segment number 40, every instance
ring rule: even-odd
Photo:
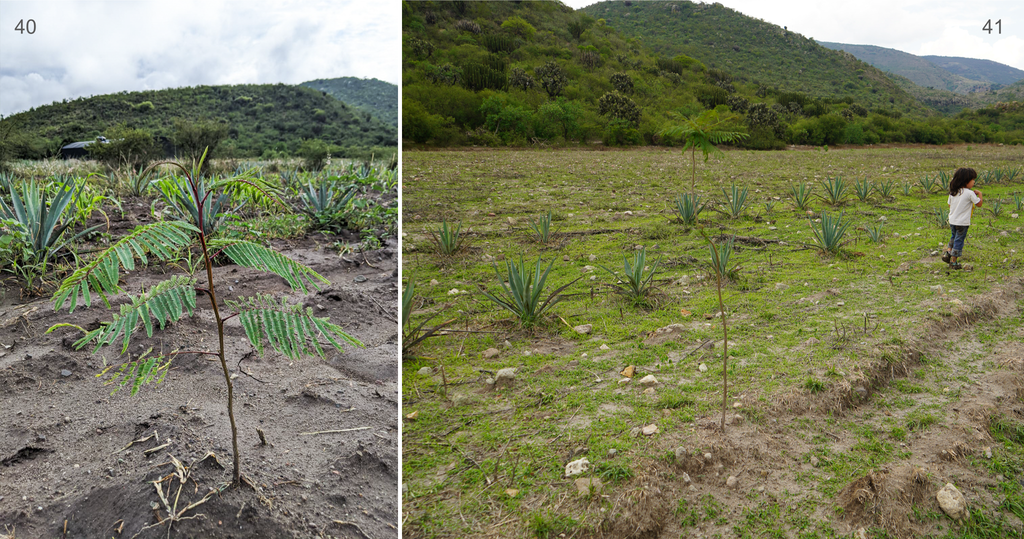
[[[30,34],[34,34],[36,30],[36,22],[32,19],[25,20],[23,19],[18,21],[18,23],[14,29],[22,34],[26,33]]]
[[[993,31],[991,18],[985,24],[981,30],[986,31],[991,35],[992,29]],[[1001,18],[995,23],[998,28],[998,33],[1001,34]]]

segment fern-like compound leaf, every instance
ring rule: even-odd
[[[283,299],[280,303],[266,295],[260,295],[254,298],[244,298],[236,302],[226,302],[230,306],[238,311],[241,324],[249,340],[260,355],[264,354],[266,344],[281,353],[294,360],[304,355],[315,355],[323,358],[325,354],[320,339],[325,339],[337,349],[342,350],[342,343],[363,348],[362,343],[345,332],[343,328],[330,322],[328,318],[319,318],[314,316],[311,308],[304,308],[300,305],[288,305]]]
[[[63,282],[54,294],[54,309],[59,310],[70,301],[69,311],[73,312],[81,299],[88,307],[91,303],[91,292],[98,293],[109,308],[107,295],[120,292],[119,277],[121,268],[131,270],[135,268],[134,258],[138,257],[144,265],[148,260],[147,253],[163,260],[171,259],[178,250],[191,244],[193,236],[199,230],[190,224],[180,221],[163,221],[138,227],[132,232],[104,251],[86,265],[79,268]]]
[[[144,327],[148,337],[153,335],[154,319],[162,330],[168,322],[179,320],[185,311],[191,315],[195,309],[196,297],[193,279],[189,276],[176,276],[160,283],[137,297],[129,295],[130,302],[122,305],[119,313],[114,315],[112,321],[88,333],[73,345],[78,349],[95,340],[97,350],[102,346],[111,344],[120,338],[122,342],[122,354],[127,351],[131,337],[141,323]]]
[[[307,292],[307,284],[319,290],[318,282],[329,284],[328,280],[307,266],[294,261],[284,255],[255,243],[241,240],[227,239],[217,239],[208,241],[208,246],[212,249],[221,249],[236,264],[277,274],[286,280],[292,288]]]

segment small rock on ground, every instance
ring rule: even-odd
[[[516,368],[511,367],[501,369],[497,372],[495,380],[495,387],[499,389],[505,387],[513,387],[515,380],[515,374]]]
[[[937,493],[936,497],[941,509],[951,518],[955,520],[960,520],[967,515],[967,505],[966,500],[961,492],[952,483],[948,483]]]
[[[575,484],[578,493],[584,496],[588,496],[593,493],[600,492],[603,485],[599,478],[593,477],[588,478],[580,478],[576,479]]]

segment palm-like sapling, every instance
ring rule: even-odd
[[[231,189],[241,184],[250,189],[261,189],[259,183],[244,175],[210,180],[204,185],[200,177],[201,161],[189,170],[177,162],[168,162],[184,171],[180,190],[187,193],[190,207],[195,209],[196,226],[183,220],[168,220],[140,226],[65,279],[54,295],[56,311],[68,304],[72,312],[80,302],[90,306],[94,292],[110,307],[109,296],[122,290],[119,285],[121,270],[134,270],[137,258],[143,265],[152,257],[162,260],[174,258],[181,249],[197,249],[205,264],[206,282],[204,287],[191,275],[174,276],[135,296],[130,295],[110,322],[88,332],[74,344],[79,349],[92,342],[97,348],[119,342],[121,355],[127,353],[132,336],[144,327],[147,337],[152,337],[155,324],[161,329],[196,309],[197,292],[209,297],[217,329],[219,348],[215,351],[173,351],[163,355],[129,357],[114,373],[112,380],[130,386],[134,395],[144,383],[162,380],[174,355],[194,353],[218,356],[227,388],[227,405],[232,434],[234,482],[240,481],[240,461],[236,423],[233,411],[233,385],[225,357],[224,326],[226,320],[238,316],[248,338],[256,350],[262,354],[266,343],[290,358],[314,354],[324,357],[321,338],[340,350],[343,342],[357,347],[363,345],[327,319],[314,317],[311,309],[275,300],[265,295],[218,303],[214,281],[212,259],[219,251],[239,265],[274,273],[284,278],[292,288],[307,292],[307,287],[330,283],[315,271],[259,244],[239,239],[211,238],[207,232],[207,221],[214,218],[209,199],[220,188]],[[226,316],[222,311],[226,307],[235,311]]]

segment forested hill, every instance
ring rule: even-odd
[[[263,84],[255,85],[205,86],[110,94],[57,102],[7,117],[2,122],[14,127],[17,140],[12,157],[37,158],[55,154],[62,144],[73,141],[91,140],[118,124],[149,131],[154,136],[171,136],[176,119],[215,121],[227,125],[228,138],[217,149],[223,157],[257,157],[265,154],[294,153],[303,139],[319,139],[338,148],[339,153],[362,153],[367,148],[397,146],[397,128],[376,118],[369,112],[356,108],[313,89],[295,85]]]
[[[352,77],[342,77],[331,79],[319,79],[302,83],[301,85],[325,92],[341,101],[353,106],[368,110],[380,119],[396,127],[398,123],[398,87],[393,84],[373,78],[369,79],[364,79]]]
[[[774,24],[750,17],[717,3],[708,4],[683,1],[661,2],[636,2],[606,1],[582,8],[583,12],[592,17],[603,19],[626,38],[632,37],[659,54],[669,57],[682,54],[695,58],[711,68],[723,70],[740,80],[749,81],[787,92],[800,92],[812,97],[829,98],[851,97],[856,102],[869,107],[892,106],[904,113],[925,114],[925,109],[879,70],[853,57],[825,48],[813,40]]]
[[[687,2],[608,2],[575,11],[559,2],[402,2],[403,56],[402,126],[406,142],[427,146],[582,144],[600,142],[607,145],[678,144],[682,141],[664,134],[667,128],[689,121],[714,122],[713,117],[730,118],[729,129],[749,134],[739,145],[757,149],[783,148],[788,144],[869,144],[881,142],[1021,142],[1024,138],[1024,118],[1019,107],[994,108],[987,114],[942,119],[877,69],[844,52],[831,51],[799,35],[716,5],[697,5]]]

